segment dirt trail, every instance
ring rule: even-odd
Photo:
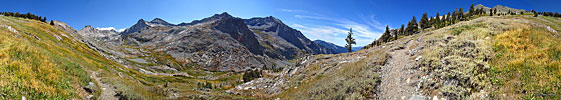
[[[101,93],[100,98],[97,99],[104,100],[117,100],[119,99],[115,97],[116,93],[115,88],[112,86],[108,84],[103,83],[101,80],[101,78],[97,77],[97,73],[96,72],[92,72],[92,77],[99,86],[101,86]]]
[[[408,41],[410,42],[406,42],[405,46],[401,49],[394,50],[393,52],[388,52],[391,56],[386,65],[382,67],[382,81],[380,87],[380,91],[381,91],[379,99],[384,100],[409,100],[413,95],[417,93],[415,89],[417,77],[418,72],[411,68],[413,67],[415,61],[408,55],[408,51],[413,48],[407,48],[411,46],[409,45],[416,44],[412,42],[418,42],[413,40]]]

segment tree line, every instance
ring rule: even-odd
[[[561,14],[560,14],[557,12],[538,12],[539,15],[551,17],[557,17],[561,18]]]
[[[408,22],[406,27],[403,23],[399,29],[391,29],[387,25],[385,31],[380,38],[374,41],[370,44],[364,47],[363,49],[367,49],[371,47],[377,46],[387,42],[392,42],[390,41],[396,40],[404,36],[406,36],[420,33],[421,32],[425,29],[432,28],[436,29],[448,26],[456,23],[462,21],[466,21],[474,18],[474,16],[481,15],[483,15],[487,13],[484,9],[480,8],[476,9],[473,4],[472,4],[467,12],[468,13],[464,13],[463,8],[459,8],[453,11],[446,14],[441,15],[437,12],[435,16],[430,16],[430,18],[426,12],[424,12],[418,23],[415,16],[412,17],[411,21]]]
[[[515,12],[516,11],[507,10],[509,11],[505,13],[501,13],[501,11],[496,9],[497,8],[492,8],[488,11],[490,11],[489,16],[495,16],[493,15],[499,16],[510,15],[514,15],[521,14],[521,15],[525,13],[525,11]]]
[[[47,19],[46,17],[38,16],[34,14],[32,14],[29,12],[28,12],[25,14],[21,14],[18,12],[0,12],[0,15],[15,17],[30,19],[37,20],[43,22],[45,22],[46,24]]]

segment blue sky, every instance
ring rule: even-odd
[[[161,18],[171,23],[177,24],[183,22],[189,22],[211,16],[218,13],[227,12],[236,17],[244,18],[273,16],[281,20],[286,24],[301,31],[306,36],[312,40],[320,39],[340,45],[344,45],[347,32],[352,26],[358,46],[366,45],[381,35],[387,24],[392,28],[397,28],[411,20],[412,15],[418,18],[425,12],[434,16],[437,12],[446,13],[460,7],[467,10],[471,4],[481,4],[490,7],[500,4],[514,8],[530,10],[534,9],[538,11],[552,11],[561,12],[561,6],[555,4],[561,4],[561,1],[555,0],[427,0],[425,1],[419,0],[313,0],[2,0],[2,4],[0,4],[0,11],[23,12],[30,12],[41,16],[45,16],[50,20],[57,20],[65,22],[74,28],[78,30],[82,29],[85,25],[101,28],[113,27],[118,30],[130,27],[140,19],[151,20],[155,18]]]

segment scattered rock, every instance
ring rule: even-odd
[[[417,56],[419,57],[415,58],[415,61],[417,61],[421,59],[423,57],[421,56]]]
[[[88,94],[87,99],[92,99],[93,97],[93,95],[89,95]]]
[[[94,93],[95,91],[95,84],[93,82],[89,82],[88,85],[83,88],[86,92],[90,93]]]
[[[50,35],[54,37],[59,41],[63,40],[62,39],[61,37],[55,34],[50,34],[49,32]]]
[[[10,31],[16,33],[18,33],[18,31],[10,26],[5,27]]]
[[[427,100],[427,97],[419,95],[414,95],[408,100]]]
[[[551,31],[549,32],[557,33],[557,31],[549,26],[545,27],[547,28],[547,30]]]

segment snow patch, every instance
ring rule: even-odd
[[[106,27],[100,28],[98,27],[95,29],[100,30],[117,30],[113,27]]]

